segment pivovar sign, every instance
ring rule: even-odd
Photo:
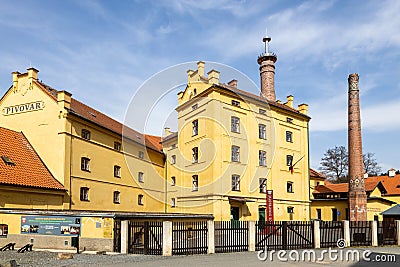
[[[13,106],[11,106],[3,108],[2,113],[3,111],[3,115],[13,115],[15,114],[28,112],[40,110],[44,109],[44,102],[42,101],[36,101],[34,102],[26,103]]]

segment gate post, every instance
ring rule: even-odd
[[[397,238],[397,245],[400,246],[400,220],[396,220],[395,223]]]
[[[287,250],[287,243],[288,239],[287,241],[288,228],[287,225],[288,227],[288,223],[287,221],[283,221],[282,224],[282,248],[283,250]]]
[[[207,238],[208,241],[207,246],[207,254],[214,254],[215,252],[215,232],[214,221],[212,220],[208,220],[207,223],[207,230],[208,228],[207,235],[208,235]]]
[[[256,243],[256,228],[255,221],[248,221],[248,251],[255,251]]]
[[[315,220],[314,222],[313,220],[313,228],[314,248],[320,248],[320,222],[319,220]]]
[[[172,222],[170,221],[163,221],[163,235],[162,254],[164,256],[172,256]]]
[[[343,232],[344,240],[346,241],[346,245],[347,247],[351,246],[350,229],[350,225],[348,220],[343,220]]]
[[[129,222],[128,220],[124,220],[122,221],[121,222],[121,253],[126,254],[128,254],[129,248],[129,240],[128,236],[129,230]]]
[[[372,246],[378,246],[378,226],[377,221],[373,220],[372,223]]]

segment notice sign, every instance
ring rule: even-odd
[[[75,236],[80,234],[81,226],[81,217],[57,216],[21,216],[21,234],[37,234],[46,235],[71,236]]]
[[[273,198],[273,190],[267,190],[266,199],[266,221],[268,222],[272,222],[274,221]]]
[[[44,109],[44,102],[42,101],[35,101],[37,102],[26,103],[13,106],[11,106],[3,108],[2,113],[3,111],[3,115],[11,115],[15,114],[28,112],[40,110]]]

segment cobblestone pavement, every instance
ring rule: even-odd
[[[44,251],[38,251],[28,252],[20,254],[15,251],[10,251],[0,252],[0,264],[13,259],[22,267],[35,266],[41,267],[66,266],[82,267],[87,266],[118,266],[122,267],[139,266],[144,267],[157,266],[192,267],[199,266],[203,267],[208,266],[222,267],[243,266],[249,267],[258,266],[349,266],[356,267],[361,266],[382,267],[400,266],[400,247],[380,247],[376,248],[358,248],[344,249],[343,253],[349,250],[360,251],[361,255],[366,250],[371,250],[372,254],[368,255],[371,261],[357,261],[335,260],[329,259],[326,254],[323,260],[318,261],[306,260],[292,261],[286,254],[287,261],[279,261],[276,253],[272,262],[269,258],[264,261],[259,260],[256,252],[225,253],[208,255],[174,256],[170,257],[137,255],[120,255],[122,254],[110,255],[74,254],[74,259],[64,260],[57,260],[57,253]],[[388,262],[377,262],[377,257],[386,257],[389,255],[395,255],[394,261]],[[318,258],[322,250],[315,250]],[[300,256],[303,250],[298,250]]]

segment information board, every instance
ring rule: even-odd
[[[80,235],[81,227],[81,217],[59,216],[21,216],[21,234],[37,234],[46,235],[69,236],[75,236]]]

